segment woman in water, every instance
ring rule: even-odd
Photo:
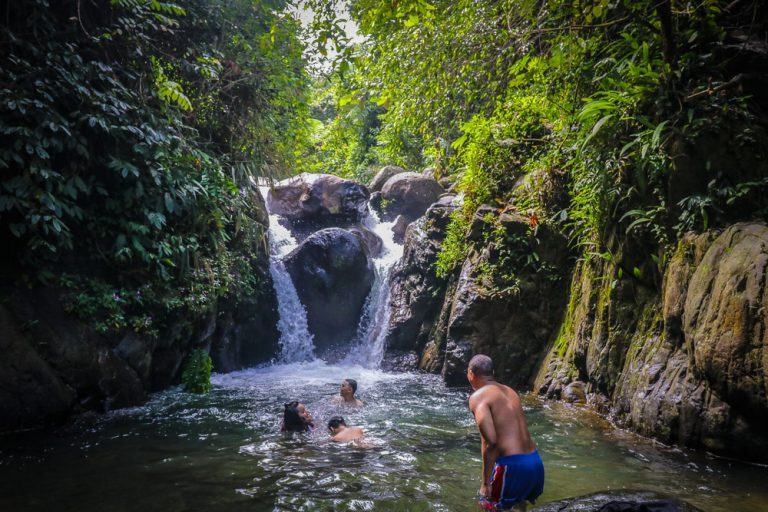
[[[313,430],[314,426],[311,415],[304,405],[296,400],[285,404],[284,415],[281,427],[281,432],[305,432]]]

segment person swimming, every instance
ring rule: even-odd
[[[347,405],[358,406],[362,406],[363,402],[354,396],[358,388],[357,381],[348,377],[342,381],[339,395],[334,397],[333,400],[336,403],[341,403]]]
[[[339,416],[333,416],[328,422],[328,428],[330,432],[332,441],[339,442],[345,442],[358,441],[362,440],[364,433],[363,429],[359,427],[353,427],[347,426],[343,417]]]
[[[314,426],[312,416],[303,404],[297,401],[293,401],[284,404],[284,411],[283,420],[281,426],[281,432],[305,432],[313,430]]]

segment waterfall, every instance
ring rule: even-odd
[[[383,242],[383,246],[381,254],[373,260],[376,274],[372,288],[366,301],[359,325],[357,337],[357,348],[351,351],[345,362],[352,364],[358,364],[371,368],[378,368],[383,358],[385,349],[385,340],[390,317],[389,300],[389,277],[392,269],[402,256],[403,246],[394,242],[392,228],[395,222],[381,222],[375,212],[371,211],[364,221],[364,225],[379,236]]]
[[[389,305],[389,277],[392,269],[402,256],[403,246],[394,242],[392,228],[395,222],[381,222],[375,212],[370,212],[362,223],[381,238],[383,243],[381,254],[373,260],[375,271],[375,279],[363,309],[356,338],[356,347],[349,350],[349,355],[343,362],[347,364],[355,364],[371,368],[378,368],[384,356],[386,334],[390,316]],[[287,254],[297,247],[297,242],[288,229],[280,223],[281,216],[270,213],[269,241],[270,251],[270,271],[278,302],[280,345],[279,362],[286,363],[310,361],[315,359],[313,337],[308,328],[306,309],[299,299],[295,286],[285,267],[283,260]],[[268,187],[259,187],[263,197],[267,197]]]
[[[278,327],[280,334],[279,342],[281,350],[279,361],[285,363],[309,361],[315,360],[313,338],[308,329],[306,310],[300,300],[293,282],[285,267],[283,260],[285,256],[297,247],[297,243],[289,230],[280,224],[280,215],[270,214],[269,220],[270,272],[277,297],[279,318]],[[262,188],[262,193],[265,198],[268,190]]]

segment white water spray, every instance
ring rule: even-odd
[[[383,242],[382,252],[374,261],[376,276],[370,293],[366,301],[358,329],[358,347],[345,359],[346,363],[358,364],[370,368],[378,368],[383,358],[385,349],[385,339],[390,318],[389,299],[390,294],[389,279],[392,269],[402,256],[403,246],[395,242],[392,230],[394,222],[381,222],[376,213],[371,212],[364,220],[364,225],[380,237]]]
[[[315,360],[313,338],[308,329],[306,310],[300,300],[293,282],[285,267],[283,260],[285,256],[297,247],[297,243],[289,230],[280,224],[280,215],[270,214],[269,234],[270,258],[270,272],[277,297],[279,318],[278,324],[281,352],[279,358],[280,362],[287,363]],[[266,199],[268,188],[260,187],[262,194]]]

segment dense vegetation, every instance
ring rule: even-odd
[[[0,113],[0,219],[0,242],[4,251],[3,275],[13,281],[20,276],[30,285],[43,284],[64,287],[68,309],[84,317],[97,319],[100,330],[131,328],[153,332],[159,319],[152,312],[211,310],[218,297],[258,292],[261,278],[251,262],[264,255],[265,240],[251,176],[286,175],[296,167],[295,139],[305,139],[308,83],[299,37],[300,24],[286,13],[286,0],[190,0],[174,3],[152,0],[27,0],[9,3],[0,14]]]
[[[83,317],[98,317],[101,330],[129,327],[152,332],[156,327],[152,310],[207,311],[223,295],[255,294],[263,283],[251,263],[266,253],[252,181],[253,176],[282,176],[302,171],[331,172],[365,181],[383,164],[397,164],[450,180],[464,197],[464,208],[455,214],[438,264],[440,274],[449,274],[468,253],[466,230],[479,205],[490,204],[500,212],[516,212],[556,226],[570,238],[580,257],[612,259],[618,238],[631,241],[633,260],[623,265],[630,274],[652,284],[679,234],[741,219],[766,216],[767,145],[764,82],[768,58],[765,42],[766,8],[758,1],[501,0],[309,0],[298,5],[314,11],[309,51],[334,57],[333,69],[320,65],[310,74],[300,28],[288,0],[187,0],[175,3],[152,0],[23,0],[0,12],[0,112],[0,211],[4,277],[32,285],[40,282],[67,290],[67,308]],[[342,24],[345,15],[354,20],[363,39],[351,41]],[[498,232],[490,231],[488,243],[503,244]]]
[[[330,167],[346,175],[366,177],[381,164],[398,163],[416,170],[429,166],[436,177],[450,176],[465,197],[463,210],[455,215],[439,264],[442,274],[450,272],[467,254],[466,228],[478,206],[485,203],[552,223],[569,236],[581,257],[611,258],[617,238],[630,241],[635,249],[627,270],[637,278],[652,283],[679,234],[745,218],[766,216],[766,97],[763,90],[768,54],[765,44],[766,9],[761,2],[591,0],[587,1],[470,0],[393,2],[376,0],[349,1],[349,11],[367,38],[363,43],[345,46],[337,60],[338,74],[323,91],[335,94],[337,113],[325,126],[321,149]],[[316,43],[325,45],[329,36],[344,40],[335,10],[318,0],[316,24],[326,29]]]

